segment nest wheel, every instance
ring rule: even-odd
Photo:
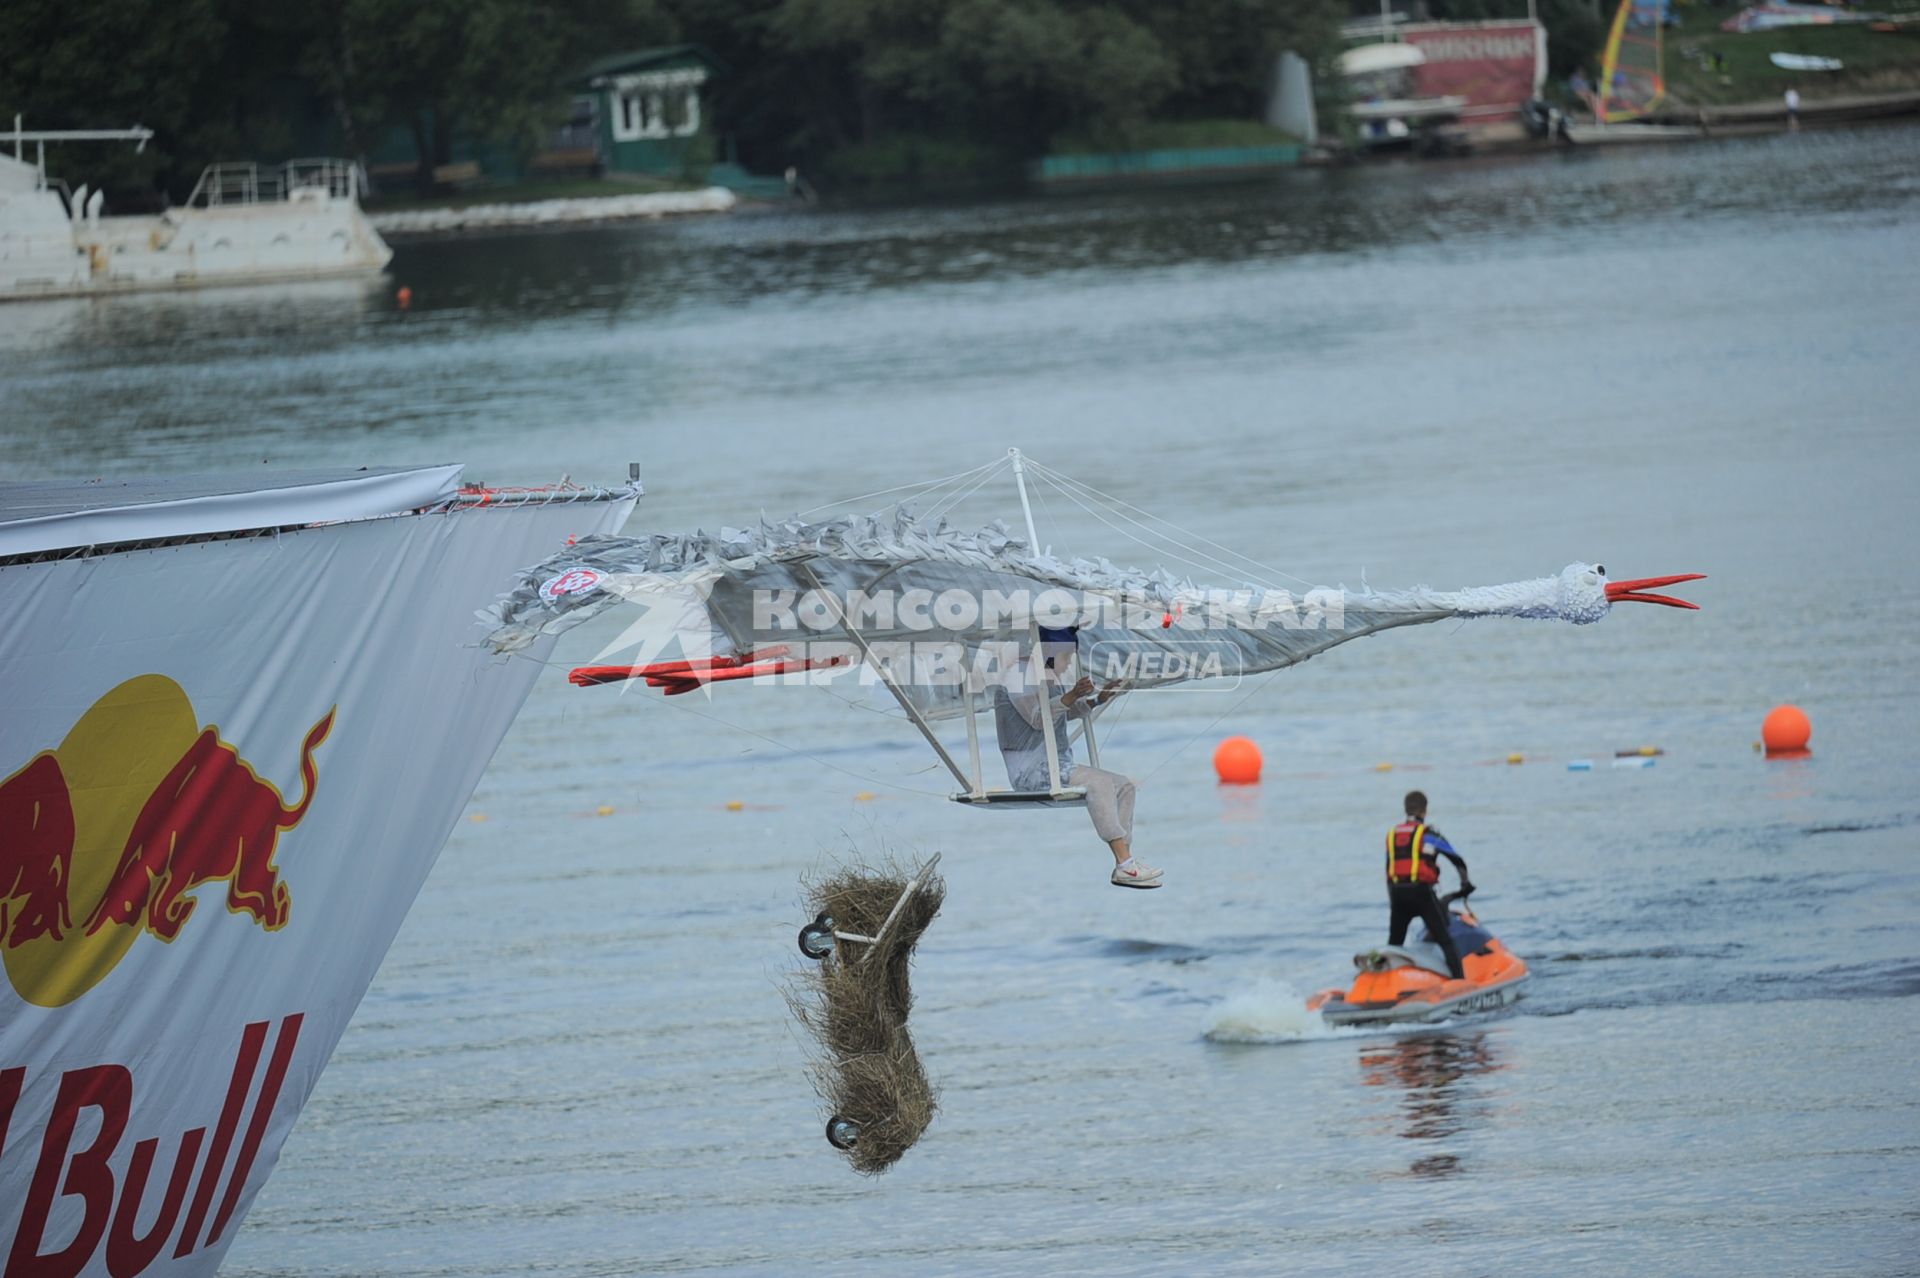
[[[823,912],[809,924],[800,929],[798,936],[798,948],[804,957],[817,961],[824,960],[832,954],[834,947],[834,920]]]
[[[826,1127],[826,1136],[830,1144],[836,1149],[843,1151],[852,1151],[857,1144],[860,1133],[860,1125],[835,1113],[828,1121]]]

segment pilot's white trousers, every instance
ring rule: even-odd
[[[1068,778],[1068,785],[1085,788],[1087,795],[1086,806],[1098,836],[1106,842],[1132,837],[1135,794],[1135,785],[1129,777],[1115,772],[1084,766],[1074,766]]]

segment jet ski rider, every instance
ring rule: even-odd
[[[1474,891],[1466,863],[1439,832],[1426,824],[1428,801],[1424,793],[1416,790],[1406,794],[1402,805],[1407,818],[1391,829],[1387,837],[1386,872],[1391,913],[1389,945],[1402,946],[1410,923],[1416,916],[1424,921],[1429,936],[1442,950],[1452,978],[1464,979],[1464,969],[1453,938],[1447,910],[1441,904],[1434,889],[1440,878],[1436,853],[1454,862],[1462,897]]]

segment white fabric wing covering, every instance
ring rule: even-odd
[[[839,644],[860,664],[846,621],[853,619],[860,639],[883,656],[929,716],[958,713],[961,687],[926,668],[945,663],[936,650],[957,647],[968,663],[988,663],[1031,638],[1030,625],[1078,628],[1080,650],[1095,678],[1122,677],[1133,687],[1276,670],[1363,634],[1455,615],[1453,597],[1426,590],[1386,595],[1317,588],[1300,595],[1256,588],[1208,589],[1164,572],[1116,566],[1109,561],[1036,556],[1001,524],[970,531],[919,521],[901,507],[877,515],[809,523],[796,519],[710,534],[590,538],[523,573],[517,587],[481,616],[493,625],[489,644],[507,653],[624,603],[672,610],[684,638],[686,611],[705,609],[705,650],[642,651],[635,664],[662,657],[735,658],[773,650],[819,652]]]

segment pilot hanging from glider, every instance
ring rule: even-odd
[[[1012,788],[1022,792],[1047,791],[1051,785],[1041,707],[1043,699],[1052,718],[1058,776],[1068,785],[1085,790],[1085,804],[1098,837],[1107,843],[1116,861],[1109,881],[1114,885],[1142,889],[1160,888],[1163,871],[1142,862],[1131,853],[1135,791],[1132,779],[1116,772],[1074,763],[1069,717],[1090,718],[1122,691],[1118,680],[1096,689],[1091,678],[1080,673],[1075,629],[1039,629],[1041,665],[1037,668],[1029,650],[1010,666],[994,696],[996,736]]]

